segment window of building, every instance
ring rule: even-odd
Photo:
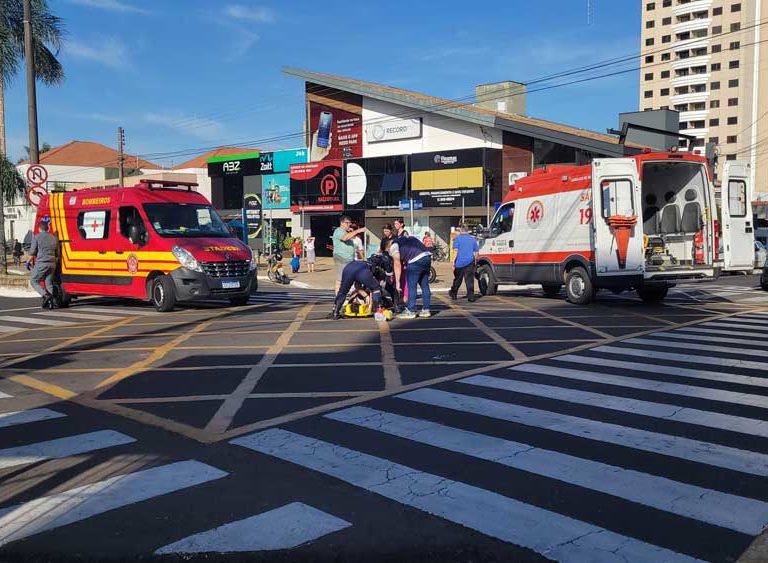
[[[671,54],[669,53],[663,53],[661,56],[661,61],[670,61],[671,59]]]
[[[732,50],[736,50],[740,49],[740,41],[734,41],[729,44],[729,49]]]
[[[698,29],[700,30],[695,30],[691,32],[691,36],[695,38],[703,38],[708,36],[708,30],[704,29]]]
[[[709,142],[711,143],[718,144],[719,140],[719,137],[713,136],[714,137],[709,137]]]
[[[732,13],[735,12],[740,12],[741,10],[741,3],[731,4],[730,10]]]
[[[672,20],[672,18],[670,17],[666,17],[662,19],[662,25],[670,25]]]
[[[728,105],[729,107],[733,107],[738,105],[738,98],[729,98],[728,101]]]
[[[655,22],[652,20],[648,20],[650,21],[646,21],[646,29],[654,28],[655,26]]]
[[[663,105],[659,107],[661,108],[659,109],[665,110],[669,109],[669,106],[667,105]]]
[[[683,69],[678,69],[675,71],[676,75],[676,77],[681,77],[688,76],[689,74],[689,69],[687,68],[681,68]]]
[[[670,76],[670,71],[669,70],[663,71],[661,71],[660,76],[662,79],[671,77]]]
[[[738,122],[738,118],[734,116],[735,117],[728,117],[727,120],[727,124],[730,125],[736,125]]]
[[[672,0],[663,0],[662,5],[662,7],[668,7],[672,5]]]
[[[722,32],[722,26],[713,26],[712,29],[712,34],[714,35],[721,34]]]
[[[101,240],[109,238],[109,232],[110,210],[90,210],[79,213],[77,219],[77,229],[82,239],[89,240]]]
[[[647,46],[651,46],[654,45],[654,39],[652,38],[647,38],[645,41],[645,45]]]
[[[718,100],[711,100],[709,106],[709,107],[713,109],[721,107],[720,106],[720,101]]]
[[[733,32],[738,31],[742,28],[740,28],[740,23],[738,22],[730,25],[730,31]]]
[[[719,126],[719,119],[717,118],[713,118],[709,120],[709,126],[713,127],[718,126]]]
[[[653,97],[653,92],[652,90],[648,90],[644,92],[644,98],[649,98]]]
[[[738,69],[740,65],[739,60],[735,60],[733,61],[729,61],[729,69]]]
[[[731,79],[730,81],[729,79],[728,86],[731,87],[738,87],[739,85],[739,80],[737,79]]]
[[[662,96],[666,96],[669,95],[669,88],[662,88],[660,91],[660,95]]]
[[[670,43],[671,41],[671,35],[666,35],[662,36],[662,43]]]
[[[710,70],[714,72],[716,71],[720,71],[721,69],[721,64],[719,63],[714,63],[710,65]]]
[[[731,135],[733,136],[727,136],[727,143],[737,143],[737,136],[735,135]]]
[[[711,52],[713,53],[717,53],[721,52],[721,45],[719,44],[715,45],[714,44],[711,48]]]
[[[655,9],[655,2],[651,2],[646,4],[646,9],[647,11],[651,11]]]
[[[695,85],[692,85],[690,88],[692,93],[701,93],[706,92],[706,85],[704,84],[699,84]]]
[[[716,7],[718,8],[713,8],[712,14],[713,16],[717,16],[722,15],[722,7]]]
[[[653,80],[653,73],[646,73],[644,76],[644,80],[649,81]]]
[[[726,155],[726,160],[734,160],[736,159],[736,155],[734,154],[729,154],[731,155]]]
[[[706,103],[704,102],[698,102],[694,103],[690,104],[691,111],[701,111],[706,110]]]
[[[649,64],[654,62],[654,56],[650,55],[645,57],[645,63]]]
[[[712,90],[719,90],[720,88],[720,82],[718,81],[716,81],[711,83],[710,88]]]

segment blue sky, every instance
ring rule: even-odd
[[[592,24],[587,22],[587,0],[517,0],[473,2],[444,1],[439,3],[397,0],[369,2],[291,0],[263,2],[242,0],[49,0],[52,10],[64,20],[69,34],[60,56],[68,78],[62,87],[38,86],[40,140],[56,146],[77,138],[115,145],[117,125],[125,127],[128,151],[165,164],[184,161],[188,155],[169,156],[165,153],[223,145],[257,145],[264,149],[300,146],[300,136],[276,142],[262,140],[301,132],[303,117],[303,83],[280,72],[285,65],[379,82],[451,99],[472,95],[476,84],[510,79],[525,82],[613,57],[639,53],[641,1],[635,0],[593,0]],[[600,131],[616,126],[618,112],[638,110],[638,75],[636,71],[614,77],[528,94],[528,115]],[[20,158],[27,138],[25,89],[22,73],[8,88],[6,108],[10,156]],[[634,67],[634,62],[610,70]]]

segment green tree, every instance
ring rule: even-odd
[[[0,154],[0,204],[4,205],[11,205],[15,203],[21,198],[25,197],[26,186],[23,178],[14,165],[4,156]],[[5,246],[4,225],[0,225],[0,228],[3,228],[1,240],[2,245],[0,248],[0,272],[7,274],[7,256],[5,250]]]

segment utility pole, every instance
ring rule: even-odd
[[[122,188],[124,187],[124,144],[125,138],[124,131],[122,127],[118,127],[118,157],[119,179],[119,187]]]
[[[32,17],[31,0],[24,0],[23,5],[23,12],[24,42],[26,66],[26,71],[28,102],[29,149],[29,158],[30,164],[39,164],[39,150],[36,93],[36,86],[34,66],[34,54],[31,21]]]

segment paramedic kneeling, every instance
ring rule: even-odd
[[[53,277],[55,272],[58,247],[58,238],[49,232],[49,222],[41,220],[38,225],[40,233],[32,238],[29,255],[35,258],[35,263],[30,276],[30,285],[43,299],[42,308],[53,308]],[[39,284],[44,281],[45,289]]]
[[[347,264],[342,271],[342,276],[340,286],[335,301],[334,308],[330,316],[335,319],[341,318],[341,313],[346,297],[353,285],[357,282],[370,292],[373,304],[372,309],[374,311],[378,309],[381,297],[381,292],[380,285],[371,271],[370,265],[365,261],[354,261]]]

